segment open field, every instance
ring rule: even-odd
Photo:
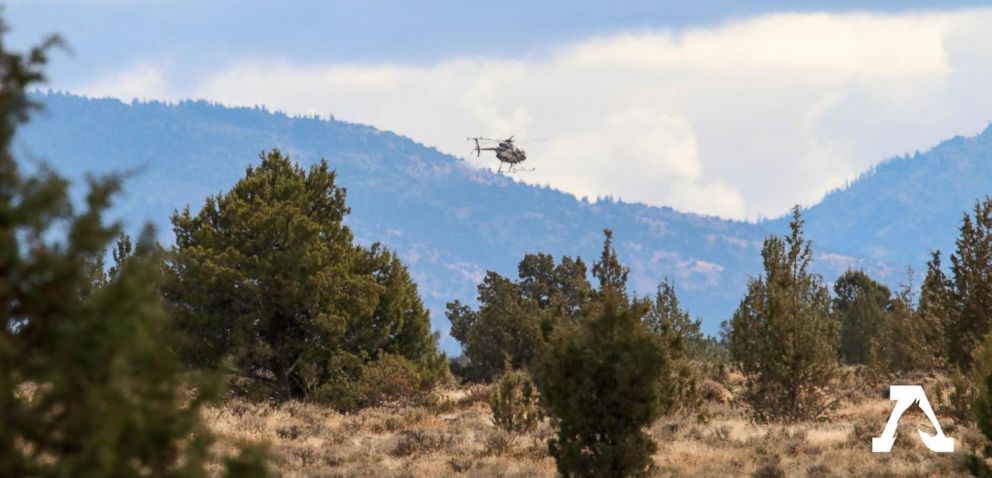
[[[368,409],[352,415],[342,414],[323,406],[296,402],[279,405],[252,404],[237,399],[205,412],[211,427],[223,437],[222,448],[242,440],[269,441],[274,465],[285,477],[424,477],[447,476],[490,477],[555,477],[555,462],[547,455],[545,441],[553,432],[545,420],[532,434],[512,437],[496,429],[491,422],[486,387],[476,386],[444,390],[430,405],[398,405]],[[891,454],[871,454],[871,437],[879,434],[892,409],[887,383],[877,379],[872,386],[851,374],[836,386],[844,398],[823,420],[794,424],[756,424],[747,419],[745,410],[733,399],[741,384],[738,376],[727,381],[730,390],[710,380],[703,383],[705,402],[701,414],[662,418],[649,429],[659,446],[655,454],[656,476],[812,476],[942,477],[966,475],[961,465],[965,452],[981,445],[979,432],[956,423],[952,420],[946,382],[925,378],[895,380],[900,383],[923,383],[946,434],[956,439],[956,453],[938,455],[925,448],[914,430],[932,431],[923,414],[915,407],[901,419],[897,441]]]

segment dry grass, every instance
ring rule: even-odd
[[[370,409],[351,415],[343,415],[323,406],[293,402],[277,406],[252,404],[237,400],[205,412],[210,425],[222,438],[219,448],[233,449],[241,441],[266,441],[271,447],[273,466],[285,477],[433,477],[456,476],[481,477],[532,477],[555,476],[554,461],[547,455],[545,441],[553,433],[546,422],[527,436],[509,436],[492,426],[484,386],[441,391],[436,405],[415,407],[400,405]],[[740,377],[733,377],[725,384],[713,384],[703,414],[661,419],[649,429],[660,446],[654,457],[658,476],[769,477],[787,476],[930,477],[964,476],[961,463],[965,451],[978,448],[981,439],[975,430],[955,424],[944,411],[949,404],[932,392],[935,380],[922,378],[937,413],[944,422],[944,431],[956,439],[956,454],[932,454],[916,437],[915,429],[932,430],[922,413],[907,412],[900,424],[899,437],[891,454],[871,454],[871,437],[879,434],[891,410],[886,384],[869,385],[850,377],[837,384],[838,390],[854,391],[822,420],[796,424],[754,424],[732,398],[740,391]]]

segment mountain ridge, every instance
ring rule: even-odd
[[[528,185],[489,171],[473,168],[464,161],[388,131],[332,118],[297,117],[260,108],[228,107],[203,101],[125,103],[115,99],[92,99],[64,93],[41,93],[36,96],[47,108],[19,133],[17,144],[22,156],[48,158],[58,171],[77,181],[86,173],[141,170],[127,181],[125,195],[113,209],[132,231],[148,219],[158,226],[160,240],[172,243],[168,218],[175,209],[200,207],[205,196],[229,189],[264,149],[279,148],[304,165],[325,157],[338,173],[339,184],[346,188],[352,213],[346,220],[360,243],[379,241],[398,252],[409,267],[432,314],[432,325],[442,333],[442,346],[454,353],[458,347],[448,336],[443,303],[456,299],[474,304],[475,286],[487,269],[515,277],[517,261],[528,251],[581,256],[588,261],[598,256],[604,227],[613,229],[620,258],[631,267],[631,283],[639,294],[649,294],[664,276],[674,279],[687,308],[704,319],[704,331],[714,334],[737,306],[748,279],[760,271],[760,244],[767,234],[784,232],[783,217],[759,222],[737,221],[605,198],[592,203],[548,186]],[[902,280],[903,265],[917,266],[926,259],[927,240],[946,248],[946,230],[880,250],[876,241],[889,239],[915,224],[904,215],[876,221],[877,207],[854,208],[852,202],[893,185],[885,181],[860,178],[842,191],[833,191],[806,212],[809,235],[818,247],[816,268],[828,281],[848,267],[864,267],[890,284]],[[935,209],[929,224],[947,223],[948,211],[985,184],[992,184],[992,168],[971,167],[972,176],[947,204]],[[962,164],[969,163],[964,155],[980,159],[992,157],[992,133],[987,129],[982,140],[964,148],[950,149]],[[891,167],[885,175],[901,178],[914,172]],[[855,228],[863,228],[864,241],[848,238]],[[880,194],[883,206],[891,207],[891,191]],[[945,151],[944,142],[923,155]],[[919,162],[933,169],[930,158]],[[945,181],[955,178],[930,174]]]

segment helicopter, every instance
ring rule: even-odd
[[[479,158],[481,151],[496,151],[496,157],[500,162],[498,172],[502,174],[502,165],[508,164],[508,172],[525,171],[533,171],[533,169],[515,169],[519,164],[526,160],[526,153],[514,144],[514,139],[511,135],[509,138],[502,140],[480,137],[469,138],[467,139],[474,142],[475,146],[474,150]]]

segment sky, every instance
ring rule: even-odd
[[[992,119],[992,12],[980,2],[869,2],[826,1],[622,2],[547,1],[543,2],[263,1],[13,0],[5,6],[9,45],[22,48],[55,31],[66,38],[72,50],[55,55],[50,71],[52,88],[90,96],[165,100],[206,99],[230,105],[260,105],[294,114],[320,115],[391,130],[467,160],[475,167],[496,168],[492,156],[471,156],[467,136],[513,136],[523,139],[531,171],[517,174],[518,180],[551,186],[590,200],[607,196],[703,214],[746,220],[778,216],[794,204],[809,205],[886,158],[928,149],[943,139],[981,132]]]

